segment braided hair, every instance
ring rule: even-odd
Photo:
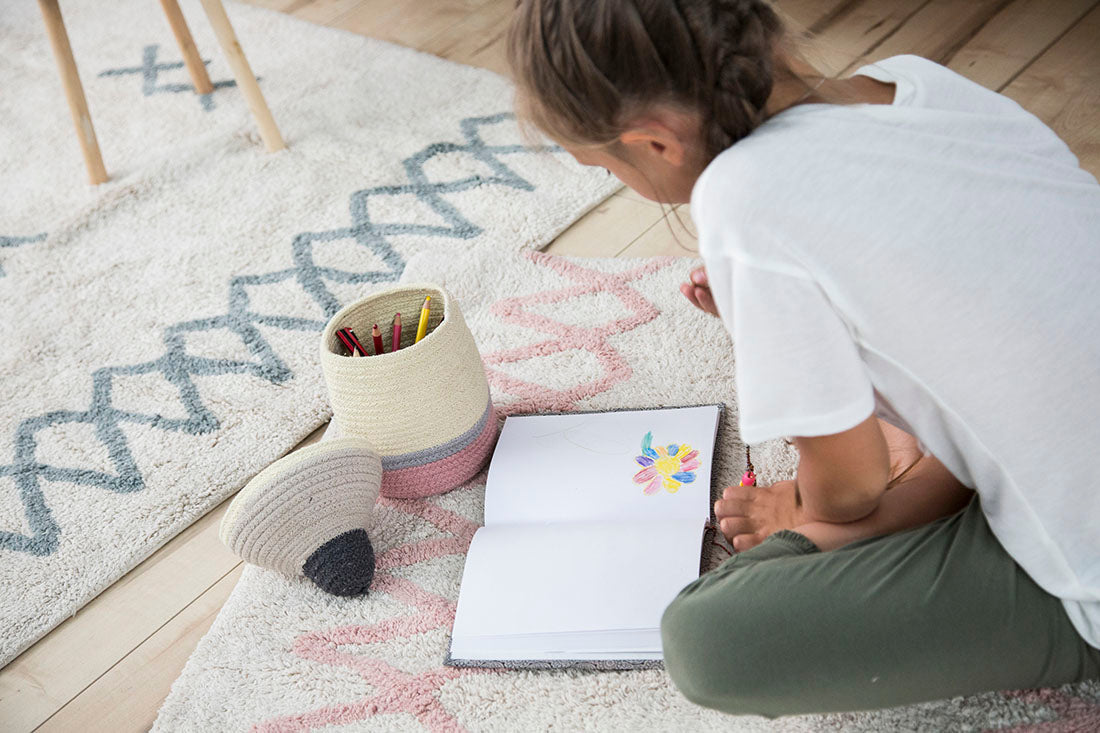
[[[771,94],[776,72],[776,48],[786,32],[778,14],[765,0],[519,0],[509,35],[508,53],[518,87],[521,116],[560,141],[580,145],[610,145],[636,117],[655,104],[669,104],[699,115],[705,163],[745,136],[765,119],[765,105]]]

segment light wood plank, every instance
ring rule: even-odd
[[[577,221],[554,240],[544,251],[559,255],[613,257],[627,245],[641,235],[661,218],[660,206],[652,202],[643,202],[632,198],[612,196]]]
[[[618,252],[616,256],[633,258],[663,256],[698,257],[698,240],[687,204],[667,208],[665,216],[632,242]]]
[[[851,4],[854,0],[773,0],[773,5],[778,8],[782,17],[790,28],[796,32],[817,32],[822,21],[839,12],[846,6]]]
[[[299,19],[318,24],[338,26],[341,18],[358,5],[363,0],[240,0],[249,4],[265,7],[291,15]]]
[[[899,54],[915,54],[939,62],[950,57],[972,37],[1011,0],[969,0],[962,2],[955,0],[931,0],[894,32],[856,62],[854,66],[870,63]]]
[[[646,198],[637,192],[626,186],[624,186],[612,195],[614,196],[628,198],[644,204],[655,204],[651,200]]]
[[[247,4],[289,14],[291,14],[301,7],[301,0],[242,0]],[[359,2],[359,0],[354,0],[354,2]],[[310,5],[316,4],[311,2]]]
[[[71,733],[76,730],[85,733],[136,733],[149,730],[159,708],[198,642],[210,627],[241,575],[243,564],[238,564],[216,583],[155,632],[147,641],[122,659],[92,684],[85,692],[63,707],[38,729],[43,733]]]
[[[506,56],[506,35],[514,10],[514,4],[493,0],[471,11],[448,31],[438,34],[424,44],[422,50],[456,62],[488,69],[505,76],[511,76]]]
[[[1100,178],[1100,51],[1100,4],[1080,21],[1060,40],[1028,67],[1004,90],[1005,94],[1018,102],[1045,122],[1064,140],[1078,157],[1083,168]]]
[[[396,43],[423,51],[429,43],[441,34],[446,33],[468,19],[469,14],[490,0],[435,0],[431,2],[395,2],[391,0],[362,0],[334,23],[343,29]]]
[[[218,539],[216,529],[229,502],[225,502],[169,542],[0,671],[0,720],[5,730],[30,730],[46,719],[137,646],[235,566],[238,561]]]
[[[991,89],[1000,90],[1049,46],[1056,41],[1097,4],[1097,0],[1017,0],[995,16],[960,50],[946,63],[950,68]]]
[[[330,25],[338,27],[342,18],[359,4],[362,0],[291,0],[287,3],[289,8],[283,12],[290,14],[297,18],[322,25]],[[252,4],[259,0],[243,0]]]
[[[821,71],[828,76],[836,76],[847,70],[853,62],[868,53],[886,38],[895,32],[927,3],[910,0],[864,0],[858,3],[843,5],[840,11],[817,23],[815,36],[806,57]]]

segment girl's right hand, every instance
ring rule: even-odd
[[[690,273],[690,282],[681,284],[680,290],[693,305],[705,312],[715,316],[719,316],[710,288],[705,268],[701,265]]]

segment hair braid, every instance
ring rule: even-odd
[[[708,157],[713,157],[747,135],[764,120],[766,103],[771,93],[774,81],[774,47],[782,32],[782,23],[770,5],[762,0],[720,0],[703,4],[707,14],[697,13],[686,15],[701,56],[712,64],[706,88],[702,89],[698,104],[698,111],[704,115],[704,134]],[[698,7],[698,3],[686,3]]]

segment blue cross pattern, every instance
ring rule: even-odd
[[[190,84],[167,83],[157,84],[159,72],[177,70],[184,66],[183,62],[158,63],[156,59],[159,47],[156,43],[144,47],[142,66],[104,70],[98,77],[122,76],[132,74],[140,74],[143,79],[142,94],[148,96],[159,93],[195,92],[195,87]],[[8,248],[41,241],[45,239],[47,233],[41,233],[36,235],[20,237],[0,236],[0,248]],[[199,95],[200,104],[205,111],[212,111],[215,107],[212,93]],[[236,82],[232,80],[212,81],[213,90],[235,86]],[[0,278],[5,276],[4,268],[0,264]],[[211,60],[203,59],[204,65],[208,65]]]
[[[157,63],[159,44],[144,46],[141,66],[105,70],[99,73],[98,77],[123,76],[133,74],[140,74],[143,80],[142,91],[143,95],[148,97],[158,93],[170,93],[195,92],[193,84],[168,83],[157,84],[159,72],[179,69],[184,66],[184,62]],[[199,95],[200,103],[206,112],[214,109],[213,93]],[[236,82],[232,80],[212,81],[213,90],[235,86]],[[203,64],[208,65],[210,60],[204,59]]]
[[[481,138],[480,129],[514,118],[508,113],[460,120],[464,143],[440,142],[431,144],[403,161],[408,183],[369,188],[352,193],[349,203],[351,223],[343,227],[294,235],[291,244],[293,267],[268,273],[235,275],[228,280],[228,310],[222,315],[170,324],[163,329],[164,354],[144,363],[101,367],[92,372],[93,385],[87,408],[76,410],[54,410],[21,420],[12,439],[14,454],[10,464],[0,466],[0,477],[12,476],[19,493],[31,534],[0,530],[0,548],[44,557],[57,551],[62,533],[42,493],[40,481],[67,482],[119,493],[139,492],[147,487],[121,427],[126,422],[156,429],[197,435],[217,430],[220,420],[205,404],[192,377],[245,373],[277,386],[295,376],[256,326],[265,326],[288,331],[320,332],[326,321],[253,312],[247,289],[293,281],[319,305],[327,321],[342,305],[325,283],[384,283],[398,280],[405,268],[405,259],[387,238],[411,234],[434,238],[464,240],[478,236],[484,229],[468,219],[443,196],[479,187],[494,185],[530,192],[536,187],[509,168],[500,158],[512,154],[561,151],[554,146],[488,145]],[[110,457],[115,472],[48,465],[36,459],[38,432],[66,422],[91,425]],[[157,374],[175,389],[188,417],[172,419],[156,412],[132,412],[112,405],[112,386],[115,376]],[[406,196],[410,193],[440,216],[444,224],[387,223],[371,221],[367,204],[374,197]],[[313,256],[324,243],[350,238],[382,260],[383,270],[353,271],[315,265]],[[226,329],[236,334],[253,356],[251,361],[199,357],[186,352],[185,334]],[[474,175],[447,182],[430,182],[424,170],[425,163],[437,155],[467,153],[488,166],[492,175]]]

